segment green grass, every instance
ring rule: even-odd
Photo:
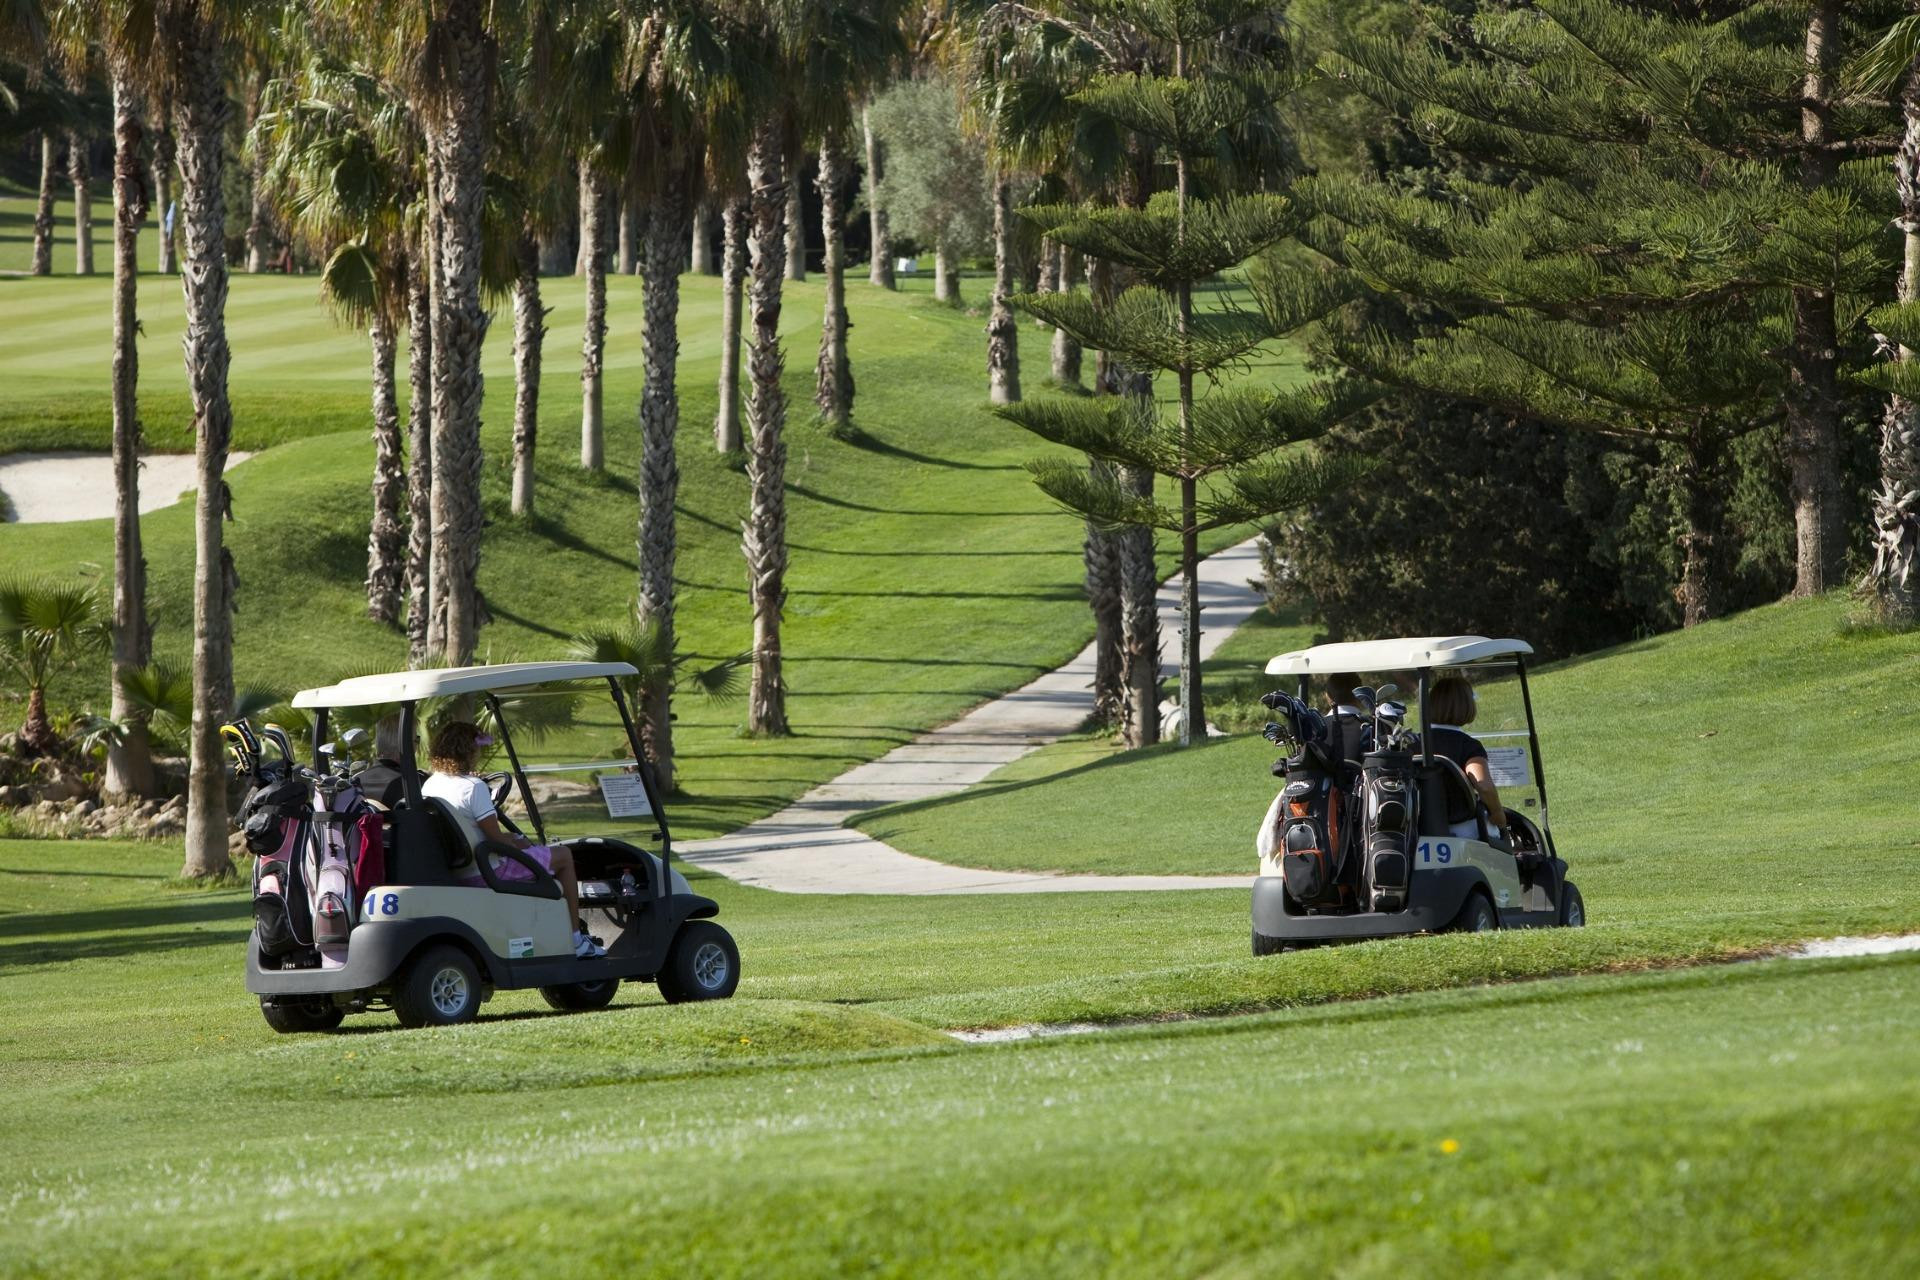
[[[722,1005],[663,1007],[641,986],[602,1014],[532,1016],[536,998],[505,992],[476,1026],[401,1033],[384,1016],[350,1020],[342,1035],[274,1038],[238,987],[242,894],[156,891],[172,857],[150,846],[0,841],[0,1080],[10,1095],[0,1152],[0,1275],[511,1275],[543,1267],[584,1274],[1154,1275],[1501,1271],[1759,1275],[1904,1274],[1920,1257],[1910,1231],[1920,959],[1769,963],[1439,992],[1011,1046],[962,1046],[932,1032],[959,1003],[1044,1014],[1049,970],[1138,987],[1167,979],[1167,963],[1242,940],[1244,906],[1234,894],[943,900],[788,898],[706,880],[743,945],[741,996]],[[1403,941],[1222,966],[1324,998],[1341,971],[1419,972],[1433,956],[1462,972],[1539,934]]]

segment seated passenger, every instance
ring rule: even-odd
[[[1469,680],[1459,676],[1448,676],[1437,681],[1429,692],[1428,707],[1431,723],[1426,726],[1426,738],[1434,754],[1448,758],[1461,767],[1488,811],[1488,826],[1497,837],[1506,830],[1506,817],[1496,788],[1491,779],[1486,748],[1463,729],[1475,719],[1477,697]],[[1466,821],[1452,824],[1451,834],[1457,838],[1478,839],[1478,820],[1471,816]]]
[[[455,721],[442,725],[432,736],[429,749],[433,772],[422,786],[423,796],[439,799],[457,812],[471,818],[486,838],[517,848],[553,875],[564,891],[576,957],[587,958],[604,955],[604,949],[580,929],[577,875],[571,852],[566,845],[542,846],[502,828],[487,784],[472,772],[479,750],[494,741],[471,722]],[[495,872],[502,881],[530,881],[534,876],[516,860],[502,859]],[[486,885],[485,878],[477,871],[462,882],[474,886]]]
[[[397,712],[380,719],[375,728],[375,760],[358,774],[355,780],[365,798],[389,810],[396,808],[405,797],[404,774],[413,753],[402,738],[401,717]]]

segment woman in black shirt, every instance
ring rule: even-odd
[[[1426,738],[1435,754],[1444,756],[1459,765],[1487,808],[1489,825],[1497,831],[1505,831],[1506,819],[1496,786],[1491,779],[1486,748],[1463,729],[1476,717],[1476,699],[1471,683],[1462,676],[1448,676],[1437,681],[1429,692],[1428,711],[1431,721],[1425,728]]]

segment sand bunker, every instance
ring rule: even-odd
[[[88,452],[13,453],[0,458],[0,488],[12,510],[9,519],[23,523],[54,522],[111,518],[115,512],[112,454]],[[195,487],[195,457],[189,454],[155,454],[142,457],[139,511],[146,513],[172,505]],[[231,452],[228,461],[229,471],[252,455],[244,452]]]

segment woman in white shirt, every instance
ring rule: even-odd
[[[480,750],[494,740],[470,722],[453,721],[436,729],[428,746],[432,772],[420,787],[423,796],[436,798],[473,821],[485,837],[518,849],[553,875],[563,891],[567,905],[576,958],[589,958],[605,954],[604,949],[580,929],[577,875],[570,849],[564,845],[542,846],[502,828],[488,786],[472,772]],[[534,875],[516,860],[503,859],[495,869],[498,878],[505,881],[531,881]],[[487,882],[477,871],[462,883],[478,886]]]

